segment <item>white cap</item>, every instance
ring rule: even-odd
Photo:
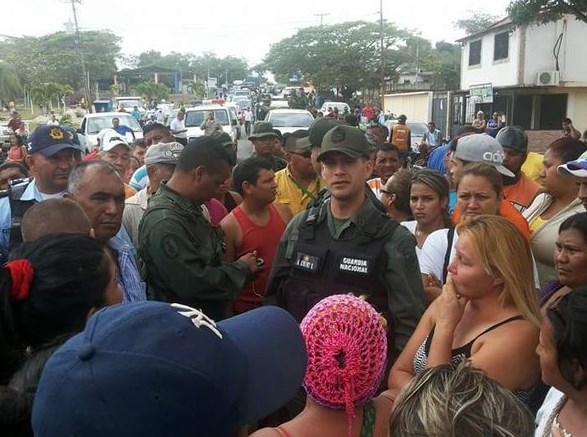
[[[587,152],[584,152],[578,159],[571,161],[567,162],[566,164],[560,165],[557,168],[558,173],[562,175],[570,175],[583,178],[587,177]]]
[[[114,134],[105,134],[100,141],[100,151],[106,152],[110,150],[119,145],[123,145],[131,151],[132,148],[125,139],[121,135],[114,131],[113,130]]]

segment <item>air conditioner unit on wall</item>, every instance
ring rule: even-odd
[[[537,74],[536,81],[536,86],[558,86],[560,81],[560,71],[542,71]]]

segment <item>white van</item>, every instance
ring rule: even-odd
[[[207,117],[208,112],[214,112],[216,121],[220,123],[224,131],[230,135],[235,144],[239,136],[240,125],[239,126],[237,113],[233,106],[229,107],[222,105],[208,105],[190,108],[186,108],[185,115],[185,126],[187,130],[186,134],[188,141],[204,135],[204,131],[199,128],[202,123]]]
[[[343,114],[346,110],[349,113],[351,113],[351,109],[349,105],[347,103],[343,102],[336,102],[330,101],[332,102],[324,102],[320,110],[325,116],[328,112],[328,108],[330,108],[334,109],[335,107],[338,108],[339,114]]]

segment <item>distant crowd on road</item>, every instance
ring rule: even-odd
[[[187,137],[184,112],[179,110],[168,126],[153,120],[136,132],[114,115],[92,144],[82,146],[77,130],[61,124],[55,113],[30,133],[17,113],[11,114],[9,143],[0,172],[0,426],[5,435],[163,436],[176,435],[280,437],[315,436],[335,437],[440,435],[583,436],[587,399],[587,141],[567,118],[561,121],[561,135],[546,145],[544,155],[529,151],[528,133],[522,127],[505,125],[496,111],[488,121],[482,112],[452,136],[428,122],[421,137],[415,137],[406,115],[393,116],[368,103],[340,113],[336,106],[317,116],[308,128],[284,133],[247,107],[241,117],[253,154],[237,159],[237,143],[210,110],[199,126],[198,138]]]

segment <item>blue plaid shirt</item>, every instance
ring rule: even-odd
[[[107,242],[109,246],[116,251],[118,266],[118,282],[120,287],[123,292],[123,302],[130,302],[146,300],[146,292],[145,283],[141,280],[140,273],[137,267],[137,253],[135,248],[132,244],[129,235],[121,225],[119,232]]]

